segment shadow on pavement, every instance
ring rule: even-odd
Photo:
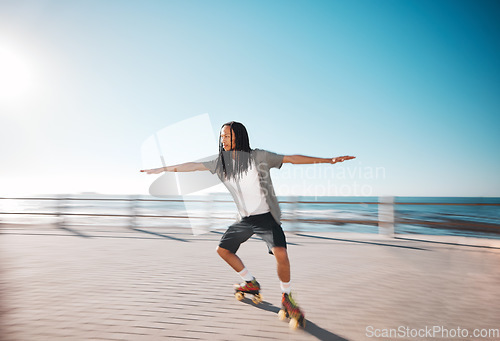
[[[173,237],[168,235],[150,231],[145,230],[137,228],[133,228],[134,231],[136,231],[153,235],[169,239],[184,242],[189,242],[189,240],[180,238]]]
[[[347,242],[363,244],[392,247],[409,249],[423,251],[428,251],[430,250],[416,247],[397,245],[387,244],[375,242],[369,242],[356,240],[352,240],[336,238],[318,236],[312,235],[302,234],[298,233],[297,236],[307,237],[312,238],[323,239],[330,240]]]
[[[499,247],[480,245],[476,245],[460,243],[449,242],[437,241],[414,238],[395,237],[395,239],[409,241],[415,241],[427,243],[441,244],[446,245],[451,245],[462,246],[479,248],[496,249],[500,249]]]
[[[67,227],[60,227],[60,229],[71,233],[77,236],[85,238],[92,238],[92,236],[88,235],[85,234],[78,231],[78,230]]]
[[[304,331],[315,337],[319,340],[338,341],[348,341],[348,340],[333,333],[317,325],[311,321],[306,319],[306,326]],[[261,303],[256,305],[248,298],[244,298],[241,302],[255,307],[260,309],[278,314],[280,308],[266,301],[262,301]]]

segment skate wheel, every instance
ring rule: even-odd
[[[284,320],[288,317],[285,315],[287,315],[285,310],[281,309],[278,313],[278,316],[279,320],[283,321]]]
[[[239,301],[243,300],[244,298],[244,294],[240,292],[236,292],[235,294],[235,298]]]
[[[296,318],[292,318],[289,323],[289,325],[290,329],[294,330],[298,328],[299,324],[298,320]]]
[[[254,304],[258,304],[262,302],[262,300],[263,300],[261,295],[260,294],[256,294],[256,296],[255,294],[252,300]]]

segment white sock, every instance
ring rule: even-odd
[[[285,293],[290,294],[291,290],[291,281],[287,282],[284,282],[280,281],[280,285],[281,287],[282,293]]]
[[[252,281],[254,278],[251,274],[247,269],[246,266],[242,271],[238,272],[238,273],[243,280],[248,281]]]

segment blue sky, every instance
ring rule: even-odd
[[[75,193],[88,190],[106,193],[145,193],[153,179],[141,173],[141,144],[153,133],[169,125],[208,112],[216,134],[221,124],[234,119],[246,124],[253,146],[281,153],[319,156],[356,155],[357,159],[339,166],[296,166],[274,173],[276,186],[285,192],[299,182],[298,193],[318,195],[327,183],[336,195],[500,196],[500,62],[500,5],[495,1],[72,1],[38,1],[0,1],[0,69],[9,76],[0,78],[0,88],[9,95],[0,97],[1,195],[21,193]],[[197,138],[186,132],[179,146]],[[301,177],[309,167],[317,167],[312,176]],[[356,192],[354,182],[363,192]]]

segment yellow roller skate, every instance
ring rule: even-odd
[[[304,313],[301,311],[296,302],[295,302],[290,294],[283,293],[282,300],[282,309],[279,311],[278,316],[280,320],[285,320],[286,318],[290,318],[289,327],[294,330],[298,328],[299,326],[303,328],[305,327],[306,322]]]
[[[245,295],[245,294],[249,294],[253,295],[253,296],[252,300],[254,304],[258,304],[262,302],[262,297],[260,293],[260,286],[258,282],[254,279],[251,281],[247,281],[243,282],[240,284],[236,284],[234,285],[235,291],[235,298],[240,301],[244,299]]]

